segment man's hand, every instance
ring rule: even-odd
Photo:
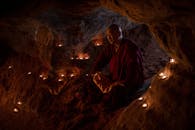
[[[116,86],[120,86],[124,87],[125,86],[121,81],[117,81],[113,83],[109,86],[112,88]]]

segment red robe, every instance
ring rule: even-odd
[[[143,84],[144,80],[143,70],[142,63],[142,57],[141,53],[139,49],[135,44],[130,41],[126,39],[123,39],[119,48],[118,52],[116,53],[113,45],[107,45],[97,58],[93,67],[92,71],[98,71],[104,67],[105,65],[109,63],[109,68],[111,76],[111,80],[115,81],[119,81],[123,83],[131,92],[134,91],[135,91]]]

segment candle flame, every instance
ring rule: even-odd
[[[41,80],[46,80],[48,78],[47,74],[43,73],[38,76],[41,78],[43,79]]]
[[[159,74],[159,75],[161,79],[165,79],[168,78],[167,74],[162,72]]]
[[[62,77],[66,76],[64,74],[60,74],[61,78]]]
[[[94,39],[94,44],[95,46],[99,46],[103,45],[103,40],[101,39],[96,39],[95,41]]]
[[[29,75],[30,75],[33,73],[31,72],[26,73]]]
[[[86,53],[79,53],[76,59],[85,60],[89,59],[91,57]]]
[[[171,58],[170,61],[170,63],[176,63],[175,59]]]
[[[18,108],[14,108],[13,110],[15,113],[19,112],[19,109]]]
[[[75,75],[73,72],[71,75],[70,73],[70,77],[74,77]]]
[[[145,103],[141,105],[143,106],[141,107],[145,108],[149,105],[146,103]]]
[[[143,100],[143,97],[139,97],[138,99],[139,101]]]
[[[59,83],[60,82],[64,80],[61,78],[58,79]]]
[[[7,67],[9,68],[7,69],[10,69],[14,66],[11,65]]]
[[[17,102],[18,105],[22,105],[22,102],[20,101]]]

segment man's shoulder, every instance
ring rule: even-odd
[[[126,49],[135,50],[139,49],[138,48],[137,45],[130,40],[128,39],[123,39],[123,45],[124,45]]]

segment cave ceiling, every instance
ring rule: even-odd
[[[16,1],[6,0],[8,1],[3,0],[0,5],[1,9],[0,12],[1,19],[8,17],[17,17],[15,18],[29,17],[36,18],[41,14],[48,11],[54,10],[54,12],[57,12],[59,17],[67,21],[73,19],[78,19],[86,15],[97,8],[102,7],[109,9],[121,14],[121,15],[126,16],[131,20],[137,23],[143,23],[147,25],[158,41],[161,47],[171,56],[179,61],[186,68],[193,68],[195,65],[194,55],[193,48],[195,48],[193,43],[195,39],[194,38],[194,26],[195,21],[193,17],[194,11],[194,6],[195,2],[192,0],[179,0],[181,1],[173,0],[143,0],[139,1],[135,0],[99,0],[78,0],[65,1],[61,0],[33,0],[26,1],[22,0]],[[184,43],[188,40],[189,44]]]

